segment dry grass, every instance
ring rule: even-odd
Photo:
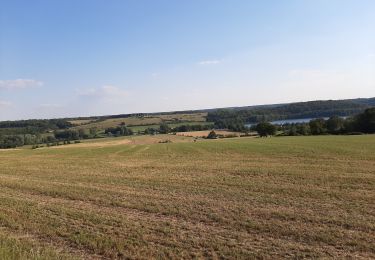
[[[79,119],[75,120],[67,121],[76,126],[87,124],[93,121],[94,120],[88,119]]]
[[[198,137],[207,137],[211,130],[207,130],[203,131],[196,131],[184,132],[180,132],[176,133],[176,135],[181,136]],[[241,134],[245,134],[243,133],[236,132],[224,130],[215,130],[215,132],[217,135],[226,136],[235,136],[239,137]]]
[[[130,117],[122,118],[116,118],[106,119],[101,121],[97,121],[87,122],[84,120],[76,120],[71,122],[76,125],[75,128],[78,129],[80,128],[87,129],[95,127],[99,129],[103,130],[110,127],[115,127],[124,122],[127,126],[158,126],[161,122],[173,123],[182,121],[185,122],[190,122],[201,123],[206,121],[205,117],[208,113],[194,113],[192,114],[181,114],[161,115],[157,115],[141,117],[134,116]]]
[[[91,146],[81,147],[72,145],[67,149],[14,150],[0,153],[0,258],[5,259],[29,258],[34,259],[57,259],[74,257],[87,259],[102,258],[227,258],[375,258],[375,135],[364,136],[340,136],[261,138],[239,138],[188,142],[160,144],[152,144],[151,136],[137,139],[134,143],[95,147]],[[159,136],[166,139],[174,136]]]
[[[118,137],[109,138],[95,139],[91,139],[84,141],[80,143],[75,143],[67,145],[54,146],[50,147],[45,147],[42,149],[50,149],[50,148],[54,149],[69,148],[94,147],[98,148],[102,147],[113,146],[124,145],[128,144],[131,145],[152,144],[156,144],[167,140],[171,142],[178,142],[176,143],[185,142],[190,142],[194,141],[194,139],[187,137],[172,135],[148,135],[146,136],[140,136]]]
[[[207,113],[192,113],[190,114],[176,114],[162,115],[158,115],[162,120],[167,121],[182,121],[201,122],[205,122],[206,120]]]
[[[134,125],[146,125],[159,124],[163,121],[159,118],[153,117],[146,118],[130,117],[128,118],[120,118],[106,119],[102,121],[91,122],[91,123],[83,125],[76,126],[75,128],[79,129],[80,128],[87,129],[95,127],[102,130],[106,129],[106,128],[119,126],[122,122],[129,126]]]

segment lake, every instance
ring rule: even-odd
[[[298,119],[291,119],[279,120],[271,121],[270,123],[275,125],[279,125],[301,123],[307,123],[316,118],[302,118]],[[250,127],[258,123],[251,123],[249,124],[245,124],[246,127]],[[329,117],[324,117],[325,120],[329,119],[327,118]]]

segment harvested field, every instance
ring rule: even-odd
[[[88,119],[79,119],[75,120],[67,121],[76,126],[87,124],[93,121],[94,120]]]
[[[230,259],[269,258],[375,258],[375,136],[328,136],[261,138],[242,138],[190,141],[195,138],[165,135],[128,138],[130,143],[98,147],[90,146],[68,145],[66,149],[32,149],[9,150],[0,153],[0,259],[95,259],[110,258],[139,259],[162,258],[215,258]],[[152,143],[169,137],[176,138],[174,143]],[[177,142],[177,138],[183,138],[184,142]]]
[[[201,126],[209,125],[213,125],[213,123],[209,122],[184,122],[180,123],[168,123],[168,125],[170,128],[174,128],[183,125],[203,125]],[[148,128],[150,128],[159,129],[160,125],[145,125],[141,126],[130,126],[129,128],[133,130],[134,132],[143,131]]]
[[[126,118],[115,118],[107,119],[100,121],[94,121],[88,124],[87,124],[76,126],[77,129],[81,128],[86,129],[92,128],[95,127],[95,128],[103,130],[110,127],[114,127],[118,126],[122,123],[124,123],[129,126],[134,125],[147,125],[158,124],[162,122],[163,121],[159,118],[155,117],[148,117],[143,118],[133,117],[130,117]]]
[[[190,114],[181,114],[159,115],[145,116],[143,117],[135,116],[120,118],[112,118],[96,121],[78,120],[70,121],[77,126],[74,127],[79,130],[80,128],[87,129],[95,127],[102,130],[106,129],[106,128],[119,126],[121,123],[125,123],[128,126],[139,127],[144,130],[145,128],[157,126],[158,127],[160,123],[164,122],[168,123],[172,125],[178,125],[182,122],[191,122],[194,124],[201,124],[206,122],[205,116],[208,114],[206,113],[194,113]]]
[[[175,134],[181,136],[198,137],[207,137],[211,130],[207,130],[203,131],[197,131],[183,132],[179,132]],[[226,136],[236,136],[238,137],[244,133],[235,132],[231,131],[223,130],[214,130],[217,135]]]
[[[205,122],[206,120],[207,113],[192,113],[188,114],[175,114],[161,115],[157,116],[159,117],[163,120],[168,121],[182,121],[201,122]]]
[[[54,146],[48,147],[43,147],[46,149],[52,148],[53,149],[70,148],[74,145],[74,148],[87,147],[102,147],[122,145],[129,144],[133,145],[148,144],[156,144],[164,141],[173,142],[191,142],[195,140],[189,137],[170,135],[150,135],[148,136],[140,136],[118,137],[109,138],[95,139],[91,139],[78,143],[74,143],[67,145]]]

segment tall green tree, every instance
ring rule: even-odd
[[[375,133],[375,106],[374,108],[370,108],[365,110],[364,113],[359,114],[356,118],[356,122],[358,130],[364,133]]]
[[[165,123],[161,123],[159,127],[159,132],[163,134],[166,134],[170,132],[171,130],[169,126]]]
[[[258,124],[257,123],[256,130],[261,137],[265,137],[275,135],[276,131],[276,127],[272,124],[268,122],[262,122]]]
[[[207,139],[216,139],[218,137],[215,131],[212,130],[209,134],[208,133]]]
[[[344,130],[344,126],[345,120],[342,118],[337,116],[333,116],[329,118],[326,123],[327,129],[328,132],[332,134],[337,134],[343,131]]]
[[[311,132],[311,134],[315,135],[319,135],[323,134],[327,132],[326,123],[326,122],[323,118],[319,118],[317,119],[311,120],[309,123],[310,128]]]

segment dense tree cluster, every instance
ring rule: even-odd
[[[34,135],[32,134],[21,134],[19,135],[0,135],[0,148],[14,148],[19,147],[25,145],[32,145],[50,142],[52,142],[51,140],[55,141],[56,139],[52,136],[48,135],[46,136],[42,136],[39,134]]]
[[[0,135],[5,136],[19,136],[22,138],[28,135],[32,135],[36,136],[38,135],[47,133],[56,130],[62,129],[66,129],[72,125],[71,123],[65,120],[61,119],[52,119],[50,120],[28,120],[12,121],[8,121],[0,122]],[[25,144],[29,144],[26,139]]]
[[[276,126],[270,123],[266,122],[262,122],[258,124],[257,124],[255,129],[261,137],[265,137],[275,135],[276,131]]]
[[[148,128],[144,130],[144,134],[149,134],[151,135],[159,133],[163,134],[180,132],[199,131],[209,130],[213,129],[214,126],[211,124],[186,124],[177,126],[172,128],[168,124],[164,123],[161,123],[158,129],[154,128]]]
[[[232,118],[219,119],[213,123],[216,129],[227,129],[238,132],[246,131],[245,124],[244,120],[237,116],[236,116]]]
[[[129,128],[126,127],[125,124],[124,124],[117,127],[112,127],[105,129],[105,134],[109,135],[118,136],[126,136],[133,135],[133,131]]]
[[[23,134],[31,134],[44,133],[50,130],[66,129],[72,126],[71,123],[63,119],[50,119],[46,120],[34,119],[32,120],[6,121],[0,122],[0,134],[6,135]]]
[[[200,131],[209,130],[213,128],[213,125],[207,124],[208,125],[196,124],[192,125],[186,124],[187,125],[182,125],[175,127],[171,129],[171,132],[183,132],[196,131]]]
[[[21,136],[13,135],[9,136],[1,136],[0,139],[0,148],[14,148],[25,145],[24,144],[24,141]]]
[[[354,122],[355,126],[355,130],[365,133],[375,133],[375,108],[370,108],[372,109],[366,109],[364,113],[362,113],[355,117]]]
[[[166,134],[170,132],[171,130],[171,128],[167,125],[169,124],[167,124],[163,122],[163,124],[162,122],[159,126],[159,133],[164,134]]]
[[[144,130],[144,134],[149,135],[153,135],[158,133],[158,129],[152,128],[150,127]]]
[[[206,138],[209,139],[214,139],[218,138],[218,136],[215,131],[212,130],[208,135]]]
[[[68,130],[60,131],[56,131],[54,134],[55,138],[58,140],[76,140],[80,139],[79,131],[75,130],[70,130],[70,129]]]
[[[69,122],[63,119],[33,119],[29,120],[9,121],[4,121],[0,122],[0,128],[11,128],[30,127],[34,127],[46,129],[65,129],[72,126],[73,125]]]

